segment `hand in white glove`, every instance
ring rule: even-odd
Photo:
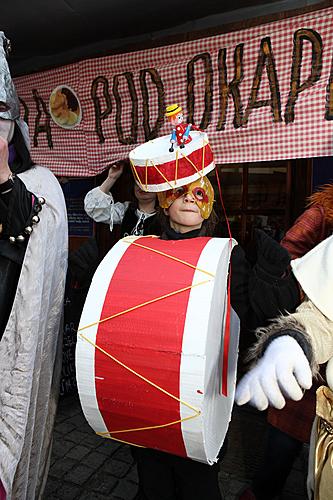
[[[303,395],[302,389],[309,389],[312,384],[312,375],[309,363],[302,349],[296,340],[290,336],[284,335],[272,341],[255,367],[250,370],[241,380],[238,385],[236,391],[235,400],[238,405],[249,403],[260,410],[264,410],[270,405],[280,409],[284,407],[285,403],[285,396],[290,399],[297,401],[301,399]]]

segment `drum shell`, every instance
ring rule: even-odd
[[[80,398],[86,418],[95,431],[101,433],[112,432],[113,438],[210,463],[214,462],[224,438],[230,418],[235,380],[235,366],[237,355],[238,329],[237,319],[232,315],[231,346],[229,356],[228,398],[219,394],[221,366],[221,337],[226,311],[226,289],[230,244],[229,240],[206,238],[176,241],[165,241],[154,238],[138,238],[133,241],[174,256],[216,275],[214,279],[207,274],[148,250],[136,247],[123,240],[113,247],[96,271],[83,312],[79,329],[84,336],[113,356],[116,362],[79,335],[77,351],[77,375]],[[104,323],[82,330],[80,328],[100,319],[146,301],[202,282],[206,283],[127,313]],[[128,429],[149,428],[149,430],[118,432]],[[157,387],[151,385],[146,381],[154,382]],[[192,408],[200,411],[199,417]],[[139,375],[144,376],[147,381],[141,379]]]

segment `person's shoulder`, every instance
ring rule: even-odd
[[[52,171],[47,167],[46,167],[39,165],[35,165],[20,175],[22,175],[22,177],[25,177],[38,180],[44,180],[48,182],[58,182],[58,181],[56,177]]]
[[[231,257],[234,262],[234,260],[236,261],[245,259],[245,253],[242,247],[238,244],[234,246],[232,250]]]
[[[44,167],[39,165],[35,165],[30,168],[17,175],[26,185],[28,189],[33,191],[33,186],[38,186],[43,184],[47,184],[55,182],[58,182],[54,174],[46,167]]]
[[[311,227],[314,223],[318,224],[322,224],[325,217],[325,213],[324,208],[322,205],[318,204],[313,204],[304,211],[296,220],[294,225],[301,225],[305,226],[309,225]]]
[[[33,167],[19,175],[19,176],[24,183],[27,189],[35,195],[42,197],[54,203],[64,203],[64,199],[63,192],[60,185],[59,181],[50,169],[46,167],[38,165],[33,166]]]

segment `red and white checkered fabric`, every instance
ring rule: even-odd
[[[156,68],[163,82],[166,104],[179,103],[183,106],[186,118],[187,63],[197,54],[208,52],[211,58],[213,73],[213,92],[211,122],[206,130],[215,156],[215,162],[223,164],[245,162],[264,161],[333,155],[333,122],[325,120],[326,93],[331,69],[333,50],[333,28],[332,21],[333,7],[300,16],[244,30],[177,44],[140,51],[87,60],[51,70],[17,78],[15,82],[19,96],[28,104],[30,133],[32,137],[37,111],[31,90],[36,89],[47,105],[52,90],[59,85],[70,86],[79,98],[82,109],[82,119],[79,125],[70,130],[61,128],[51,121],[53,149],[49,148],[45,133],[38,134],[38,147],[32,147],[32,156],[37,163],[47,166],[57,175],[76,176],[92,176],[99,173],[115,160],[127,157],[130,150],[145,141],[143,128],[142,97],[139,78],[140,70],[147,68]],[[233,125],[234,111],[233,98],[229,97],[225,130],[216,130],[220,112],[218,53],[220,49],[227,48],[228,83],[234,76],[234,51],[237,44],[243,43],[244,78],[239,87],[244,110],[247,106],[257,63],[261,40],[265,37],[270,37],[279,85],[283,121],[274,124],[270,106],[253,109],[246,126],[235,129]],[[284,117],[290,87],[294,32],[302,28],[314,30],[320,34],[323,45],[323,56],[321,77],[313,86],[300,93],[296,102],[294,122],[286,124]],[[126,145],[119,143],[116,131],[116,104],[113,92],[113,76],[132,71],[138,100],[138,135],[136,144]],[[100,144],[95,128],[95,115],[91,92],[92,81],[100,75],[108,79],[113,111],[101,122],[106,142]],[[203,63],[198,61],[195,66],[195,111],[194,122],[200,124],[204,109],[204,95],[205,81]],[[132,105],[125,77],[121,75],[119,89],[122,101],[122,126],[125,136],[130,135]],[[301,82],[306,80],[310,74],[311,64],[311,44],[305,40],[303,47]],[[148,75],[150,125],[154,126],[157,116],[157,92]],[[271,98],[267,73],[264,69],[257,99],[262,100]],[[160,131],[159,135],[169,134],[170,128],[167,121]],[[104,102],[101,89],[99,97]]]

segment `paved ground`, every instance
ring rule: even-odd
[[[60,400],[55,428],[55,437],[50,471],[43,500],[66,500],[77,499],[84,500],[133,500],[137,491],[137,476],[136,469],[127,446],[96,436],[84,419],[77,396],[67,396]],[[235,408],[230,429],[228,452],[221,465],[220,478],[224,500],[235,500],[238,492],[250,481],[261,462],[266,431],[265,416],[249,408]],[[304,485],[306,462],[306,449],[297,462],[289,478],[282,500],[306,500]]]

